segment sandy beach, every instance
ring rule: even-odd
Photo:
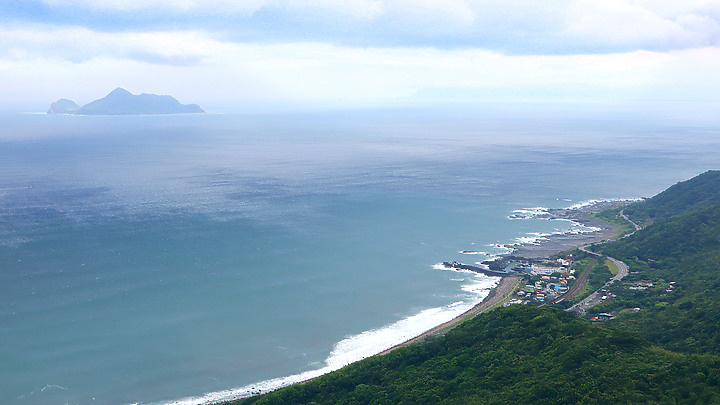
[[[502,277],[497,286],[491,290],[489,294],[478,304],[469,310],[457,317],[449,321],[435,327],[414,338],[393,347],[377,354],[378,355],[384,355],[400,347],[406,346],[410,344],[421,340],[430,335],[440,333],[446,329],[469,317],[473,317],[483,312],[490,310],[498,305],[512,294],[521,283],[523,277]]]

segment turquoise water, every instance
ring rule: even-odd
[[[590,199],[650,196],[673,183],[718,166],[718,123],[687,114],[642,109],[643,115],[615,111],[503,108],[451,111],[420,109],[348,111],[294,114],[115,117],[88,117],[9,114],[0,116],[0,379],[1,404],[72,404],[193,403],[248,391],[203,395],[232,389],[274,386],[268,380],[333,368],[373,353],[456,314],[481,299],[496,279],[434,269],[433,265],[446,260],[473,262],[488,257],[461,255],[461,250],[501,253],[490,244],[507,244],[531,233],[567,230],[570,223],[554,221],[506,219],[516,209],[539,206],[562,207]]]

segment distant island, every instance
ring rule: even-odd
[[[51,104],[47,114],[99,115],[140,115],[163,114],[194,113],[204,113],[205,111],[196,104],[182,104],[172,96],[166,95],[146,94],[134,95],[125,89],[117,88],[104,97],[81,106],[70,100],[63,98]]]

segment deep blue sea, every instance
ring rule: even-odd
[[[533,207],[565,207],[588,200],[650,196],[679,181],[720,166],[720,125],[704,107],[655,105],[628,108],[574,105],[496,106],[481,105],[461,108],[394,108],[345,111],[107,117],[18,114],[0,114],[0,404],[190,404],[242,395],[313,376],[378,352],[449,319],[481,300],[497,279],[437,269],[437,263],[451,259],[471,263],[505,251],[495,245],[509,244],[534,233],[564,232],[577,225],[561,221],[507,219],[514,210]],[[464,256],[462,249],[485,253]]]

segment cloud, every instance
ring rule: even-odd
[[[198,64],[205,57],[214,52],[217,44],[203,33],[196,31],[107,33],[97,32],[81,27],[61,27],[36,25],[28,27],[12,28],[0,26],[0,37],[5,38],[0,44],[0,57],[7,59],[24,59],[43,58],[58,59],[75,62],[105,57],[126,58],[157,64],[178,65]]]
[[[434,47],[353,47],[318,42],[238,43],[200,31],[97,32],[86,28],[36,25],[13,29],[0,26],[0,36],[9,39],[0,45],[0,87],[9,94],[29,94],[47,101],[66,96],[82,103],[97,98],[118,85],[135,92],[172,94],[187,102],[226,101],[272,101],[349,103],[390,100],[469,98],[489,101],[500,99],[530,99],[541,100],[602,98],[606,100],[636,98],[653,93],[653,99],[671,99],[678,95],[716,99],[720,93],[712,84],[720,65],[720,49],[711,47],[669,52],[637,51],[613,54],[583,55],[509,55],[489,50],[465,48],[442,49]]]
[[[103,23],[115,31],[127,26],[148,30],[160,26],[184,26],[203,31],[222,32],[238,41],[281,42],[310,41],[356,46],[408,46],[448,48],[483,48],[511,54],[609,53],[639,50],[667,50],[720,45],[720,0],[559,0],[540,2],[533,0],[381,0],[250,0],[246,1],[214,0],[43,0],[47,8],[47,23],[53,18],[53,13],[61,13],[68,24],[87,24],[96,30],[103,30]],[[80,10],[79,15],[90,13],[90,18],[74,21],[69,10]]]
[[[234,14],[241,15],[251,15],[263,9],[277,9],[299,14],[308,13],[328,12],[332,15],[343,15],[352,17],[367,18],[375,17],[383,8],[383,2],[379,0],[306,0],[302,1],[282,0],[245,0],[241,1],[231,0],[43,0],[44,3],[52,7],[72,7],[98,11],[113,11],[123,13],[148,12],[159,12],[177,15],[186,14],[213,15]]]
[[[679,49],[706,46],[716,44],[718,39],[718,22],[706,15],[701,16],[689,13],[676,14],[671,18],[667,18],[652,10],[623,0],[606,0],[601,3],[591,0],[578,0],[568,12],[570,21],[565,30],[566,36],[574,39],[580,44],[603,44],[613,47],[631,46],[643,49]]]
[[[1,3],[0,7],[0,88],[9,93],[34,93],[47,100],[71,96],[81,87],[88,91],[74,96],[85,103],[119,85],[132,91],[171,94],[198,102],[206,100],[277,100],[347,102],[374,100],[470,98],[474,99],[609,99],[642,98],[651,93],[655,99],[692,98],[718,99],[715,75],[720,68],[720,1],[620,0],[557,0],[550,2],[522,0],[448,0],[441,2],[430,0],[258,0],[243,2],[224,0],[95,0],[44,0],[44,12],[11,14]]]
[[[151,10],[155,10],[180,14],[205,9],[218,10],[216,12],[223,10],[238,13],[252,13],[261,7],[266,2],[262,0],[233,1],[229,0],[206,0],[204,1],[192,0],[81,0],[43,0],[44,3],[53,7],[75,7],[93,10],[127,12],[134,12]]]

